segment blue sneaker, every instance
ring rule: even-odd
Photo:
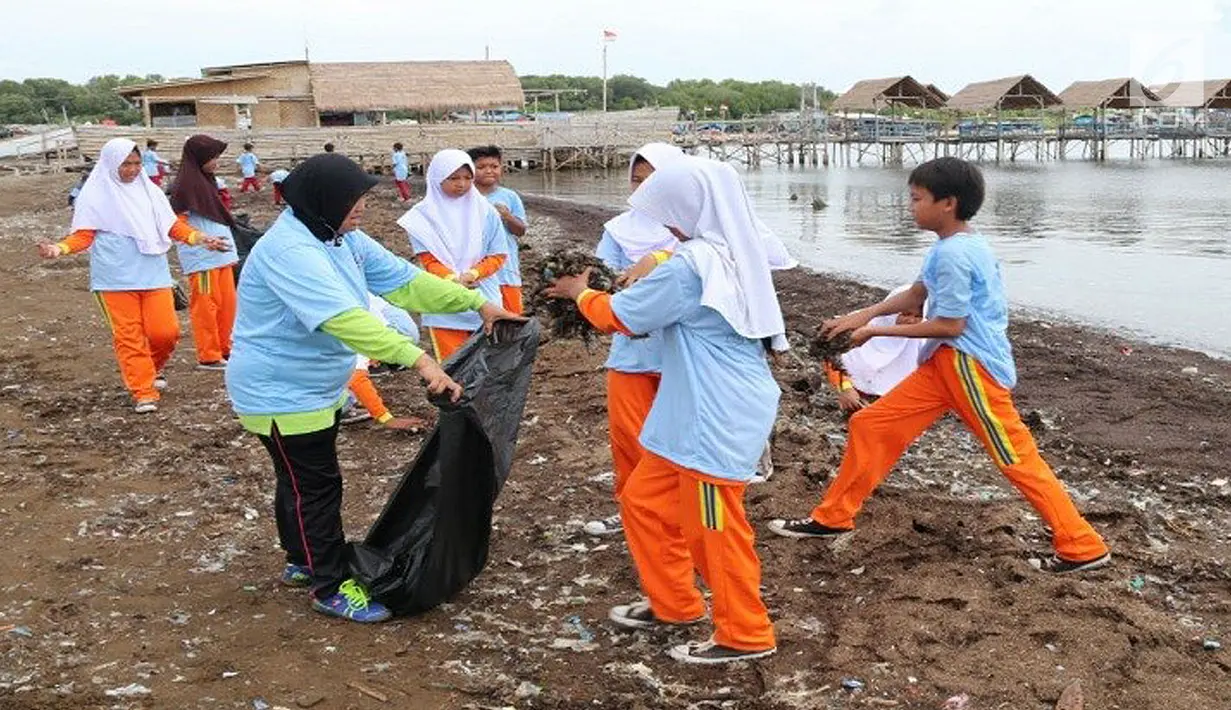
[[[321,613],[361,623],[378,623],[388,620],[392,615],[389,609],[377,602],[372,601],[366,589],[352,578],[342,583],[337,593],[325,599],[314,599],[312,608]]]
[[[311,585],[313,580],[311,572],[307,566],[292,564],[288,564],[281,576],[280,580],[283,585],[288,587],[301,588],[307,587]]]

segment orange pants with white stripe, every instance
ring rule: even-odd
[[[607,372],[607,405],[610,443],[613,462],[615,496],[618,503],[624,487],[645,452],[639,441],[639,437],[654,400],[661,377],[658,373],[628,373],[610,369]]]
[[[473,335],[473,331],[432,327],[427,329],[438,362],[443,363]]]
[[[172,288],[134,291],[96,291],[95,295],[105,321],[112,333],[113,345],[124,384],[136,401],[157,401],[160,393],[154,387],[154,379],[170,358],[179,338],[179,325],[176,316]]]
[[[1023,423],[1013,403],[1010,390],[998,384],[973,357],[944,345],[910,376],[878,401],[854,414],[849,421],[849,438],[839,472],[812,513],[814,521],[832,528],[854,528],[854,519],[868,496],[882,482],[909,445],[935,421],[949,411],[955,411],[980,440],[1000,470],[1027,499],[1053,532],[1053,546],[1059,557],[1072,561],[1085,561],[1099,557],[1109,550],[1101,537],[1081,515],[1049,465],[1044,461],[1028,428]]]
[[[711,477],[679,465],[646,451],[621,492],[621,511],[627,543],[645,593],[656,618],[669,623],[690,622],[703,616],[706,606],[694,579],[698,570],[712,593],[712,616],[715,628],[714,641],[723,646],[743,650],[763,650],[775,647],[774,631],[760,593],[761,569],[754,547],[754,534],[743,508],[744,483]]]
[[[229,358],[232,342],[232,332],[236,314],[237,298],[233,266],[225,266],[190,274],[190,316],[197,359],[199,363],[214,363]]]

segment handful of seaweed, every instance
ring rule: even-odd
[[[596,331],[580,313],[573,300],[549,298],[542,294],[558,277],[579,275],[589,268],[591,272],[588,284],[589,288],[610,293],[614,291],[617,275],[593,255],[577,250],[564,250],[549,254],[534,273],[538,282],[533,289],[530,302],[533,313],[543,312],[548,314],[552,336],[563,338],[580,338],[589,346],[595,338]]]
[[[826,363],[839,372],[845,373],[846,371],[841,359],[842,355],[854,347],[851,341],[851,331],[844,332],[832,338],[827,338],[818,331],[817,336],[809,343],[809,353]]]

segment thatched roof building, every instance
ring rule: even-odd
[[[1160,98],[1156,93],[1134,78],[1119,78],[1097,81],[1083,81],[1075,82],[1058,95],[1065,107],[1076,109],[1080,108],[1117,109],[1148,108],[1159,105]]]
[[[443,112],[524,106],[521,84],[513,68],[507,61],[446,61],[351,63],[314,63],[300,60],[292,61],[209,67],[198,78],[124,87],[118,92],[143,108],[146,126],[166,127],[261,128],[366,125],[381,122],[386,111]]]
[[[859,81],[832,103],[830,109],[834,111],[876,111],[893,106],[906,106],[916,108],[938,108],[944,105],[943,95],[924,85],[909,76]]]
[[[980,111],[998,109],[1013,110],[1049,108],[1062,104],[1060,99],[1047,87],[1029,75],[1020,75],[990,81],[971,83],[948,99],[945,107],[958,111]]]
[[[1231,78],[1201,81],[1173,82],[1162,86],[1152,87],[1165,106],[1172,108],[1202,108],[1231,109]]]

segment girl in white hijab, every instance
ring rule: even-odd
[[[618,504],[624,486],[644,452],[638,439],[658,388],[659,379],[661,337],[656,333],[636,339],[615,332],[606,364],[608,430],[613,462],[614,494]],[[675,236],[662,224],[630,208],[606,223],[595,254],[616,273],[625,273],[646,256],[653,266],[670,256],[679,243]],[[664,143],[650,143],[640,148],[631,158],[629,169],[630,190],[634,191],[658,168],[685,157],[680,149]],[[608,517],[587,522],[583,530],[592,535],[601,536],[618,534],[622,531],[621,516],[617,513]]]
[[[140,152],[133,141],[117,137],[106,144],[74,204],[73,233],[57,244],[39,244],[40,253],[45,259],[90,250],[90,284],[113,336],[113,343],[123,380],[134,400],[137,413],[156,411],[160,390],[167,385],[161,373],[179,338],[179,328],[174,309],[173,284],[166,256],[173,240],[218,251],[229,249],[226,241],[205,236],[177,218],[165,195],[143,171]]]
[[[634,285],[614,296],[585,289],[589,274],[558,279],[548,294],[576,299],[582,314],[599,329],[632,336],[660,332],[662,379],[639,440],[646,451],[621,492],[624,533],[647,599],[611,608],[610,619],[627,629],[693,623],[705,618],[704,599],[695,584],[694,569],[699,570],[713,594],[712,613],[715,631],[710,640],[671,648],[671,656],[686,663],[715,664],[763,657],[776,652],[773,628],[759,593],[760,565],[743,506],[743,493],[753,476],[773,425],[780,393],[767,365],[766,343],[785,349],[785,327],[770,275],[770,252],[736,172],[724,163],[685,157],[657,169],[629,199],[631,207],[668,228],[682,242],[675,254]]]
[[[425,198],[397,221],[408,233],[412,247],[424,268],[435,275],[455,281],[478,291],[489,301],[502,302],[498,280],[493,278],[507,259],[507,242],[504,238],[499,214],[474,186],[474,164],[464,150],[446,149],[436,154],[429,163],[426,178],[427,186]],[[444,361],[481,327],[482,321],[476,312],[452,314],[423,314],[423,320],[440,361]]]
[[[826,363],[825,368],[829,380],[837,392],[840,409],[845,412],[853,412],[863,408],[872,400],[884,395],[917,369],[919,353],[927,343],[926,339],[881,336],[870,339],[865,344],[842,355],[841,359],[845,372],[839,372]],[[875,317],[868,325],[875,326],[916,323],[922,320],[922,311],[917,313],[901,313]],[[909,283],[890,292],[888,298],[910,289]]]

